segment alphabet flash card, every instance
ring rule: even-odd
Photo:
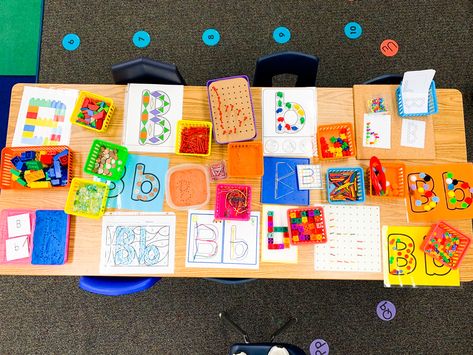
[[[314,136],[317,123],[316,88],[275,88],[262,90],[263,132],[264,156],[311,157],[316,154],[317,149],[314,140]]]
[[[457,163],[455,164],[449,164],[425,166],[406,166],[406,194],[408,198],[407,204],[408,218],[410,222],[447,220],[454,219],[469,219],[473,218],[473,163]]]

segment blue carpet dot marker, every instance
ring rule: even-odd
[[[148,46],[149,46],[151,39],[149,33],[145,31],[137,31],[133,36],[133,43],[136,47],[140,48],[144,48]]]
[[[361,26],[356,22],[350,22],[345,25],[344,30],[345,35],[350,39],[355,39],[359,38],[362,34],[363,31]]]
[[[220,40],[220,36],[219,32],[216,29],[210,28],[204,31],[202,35],[202,41],[208,46],[214,46],[218,44]]]
[[[276,43],[282,44],[286,43],[290,40],[291,36],[291,33],[289,29],[285,27],[277,27],[273,32],[273,38]]]
[[[321,339],[315,339],[310,345],[310,355],[328,355],[329,353],[329,346],[327,342],[325,340]]]
[[[396,313],[396,309],[395,305],[391,302],[386,300],[382,300],[384,301],[379,302],[376,309],[377,314],[380,319],[384,321],[390,321],[395,318]]]
[[[69,51],[73,51],[77,49],[79,47],[80,43],[80,38],[77,34],[71,33],[64,35],[62,42],[62,46],[65,47],[63,48]]]

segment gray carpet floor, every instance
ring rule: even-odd
[[[252,76],[256,59],[261,55],[282,50],[296,50],[318,55],[321,59],[317,86],[347,87],[383,73],[435,67],[437,87],[458,87],[463,93],[468,138],[473,134],[472,33],[473,3],[469,0],[373,1],[206,1],[84,1],[48,0],[45,4],[40,73],[40,81],[54,83],[111,83],[110,66],[114,63],[142,56],[176,63],[189,85],[203,85],[208,79],[244,73]],[[237,334],[221,325],[217,315],[219,311],[226,310],[253,335],[254,341],[267,340],[271,330],[291,316],[298,317],[298,323],[278,339],[293,343],[307,351],[312,339],[322,338],[329,342],[332,354],[421,354],[467,354],[473,350],[473,284],[465,284],[459,289],[384,289],[381,282],[261,280],[238,286],[228,286],[197,279],[164,279],[148,292],[119,298],[100,297],[78,290],[77,278],[59,277],[0,277],[0,354],[42,353],[53,354],[138,354],[147,353],[170,354],[225,354],[230,344],[241,340]],[[397,307],[396,319],[383,323],[375,314],[376,304],[383,299],[391,300]],[[208,47],[201,43],[201,32],[208,27],[218,28],[222,37],[218,47]],[[396,57],[386,58],[379,51],[379,44],[386,38],[396,39],[401,49]],[[81,36],[81,46],[74,52],[66,52],[61,46],[61,38],[70,31]],[[146,29],[153,38],[147,49],[136,49],[131,42],[133,32]],[[343,26],[350,21],[358,21],[365,31],[359,40],[348,40],[343,33]],[[277,45],[272,39],[273,28],[283,25],[292,30],[292,40],[284,45]],[[467,151],[471,160],[473,151],[470,144]]]

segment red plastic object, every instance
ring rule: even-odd
[[[323,160],[332,159],[340,159],[354,157],[355,155],[355,142],[354,142],[352,125],[349,123],[339,123],[341,124],[324,125],[318,126],[317,133],[318,153],[319,159]]]
[[[246,221],[250,219],[251,211],[251,186],[245,185],[218,184],[216,190],[215,219],[220,220],[239,220]]]
[[[325,243],[327,240],[327,235],[326,231],[323,207],[305,207],[303,208],[290,209],[287,211],[289,232],[292,244],[308,244]]]
[[[471,238],[444,222],[442,221],[433,226],[424,240],[421,246],[421,248],[425,253],[444,265],[453,269],[457,269],[466,253],[466,252],[471,242]]]

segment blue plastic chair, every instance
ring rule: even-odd
[[[151,60],[151,59],[142,57],[137,59],[112,65],[112,73],[113,79],[116,84],[141,83],[168,84],[185,85],[185,81],[174,64]]]
[[[154,277],[111,277],[89,276],[81,276],[79,283],[80,287],[84,290],[92,293],[109,296],[119,296],[144,291],[150,288],[160,280],[160,278]]]
[[[376,77],[364,82],[363,84],[368,85],[368,84],[375,85],[390,85],[388,84],[398,85],[402,82],[403,75],[399,74],[385,74],[380,76]]]
[[[282,74],[291,74],[297,76],[296,87],[308,87],[315,86],[317,76],[319,61],[318,57],[298,52],[287,51],[285,52],[276,53],[261,57],[257,60],[253,83],[253,86],[258,87],[272,87],[273,77]]]
[[[206,280],[207,280],[223,284],[230,285],[243,284],[249,282],[254,281],[257,279],[247,278],[206,278]]]

